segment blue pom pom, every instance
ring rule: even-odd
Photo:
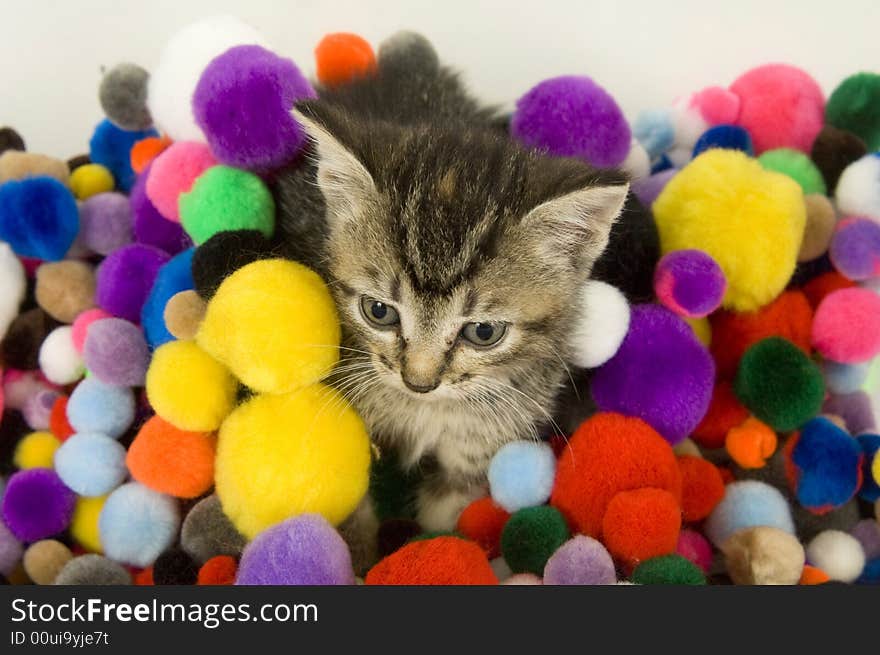
[[[136,482],[130,482],[118,488],[109,495],[102,509],[99,519],[99,536],[106,556],[118,562],[139,567],[146,567],[152,564],[160,554],[172,545],[177,535],[180,520],[178,503],[171,497],[152,490]]]
[[[872,472],[872,467],[874,459],[880,449],[880,435],[876,434],[865,433],[858,436],[857,440],[862,449],[863,454],[862,471],[863,480],[862,485],[859,491],[859,496],[863,499],[869,502],[874,502],[880,499],[880,481],[874,480]]]
[[[488,477],[491,495],[495,502],[509,512],[513,513],[523,508],[541,505],[547,501],[552,491],[556,468],[556,457],[548,444],[528,441],[516,441],[504,445],[493,457],[488,470]]]
[[[8,242],[17,255],[51,261],[62,260],[70,248],[79,231],[79,214],[75,199],[67,187],[54,178],[40,176],[3,183],[0,187],[0,240]]]
[[[657,159],[673,145],[675,136],[674,127],[671,116],[671,112],[667,109],[656,109],[641,112],[637,117],[633,127],[633,135],[645,149],[652,161]]]
[[[693,159],[706,150],[716,148],[740,150],[753,157],[754,153],[751,138],[747,130],[739,126],[722,124],[711,127],[702,134],[694,145],[692,155]]]
[[[71,426],[78,432],[96,432],[116,438],[122,435],[133,422],[135,413],[135,400],[131,389],[106,384],[94,377],[89,377],[80,382],[70,396],[67,407],[67,416]]]
[[[193,289],[195,285],[192,276],[191,265],[195,249],[191,248],[181,252],[164,265],[159,271],[150,293],[142,309],[141,322],[148,345],[153,349],[174,339],[173,335],[168,331],[164,321],[164,310],[167,303],[174,295],[182,291]]]
[[[126,479],[128,472],[126,465],[126,449],[118,441],[102,434],[94,433],[77,433],[65,441],[57,450],[54,457],[54,467],[62,481],[72,490],[82,496],[92,497],[105,495],[120,485]]]
[[[800,436],[791,453],[791,461],[797,468],[799,473],[795,495],[800,504],[809,509],[816,510],[838,507],[849,501],[857,491],[862,452],[861,445],[846,432],[826,418],[818,417],[809,421],[801,428]]]
[[[857,584],[869,584],[873,585],[880,584],[880,557],[867,561],[859,577],[855,582]]]
[[[826,359],[823,364],[823,369],[827,387],[835,395],[845,395],[859,391],[867,379],[871,366],[871,362],[856,364],[845,364],[834,362]]]
[[[795,528],[787,500],[777,489],[763,482],[752,480],[744,480],[728,484],[725,489],[725,495],[709,516],[705,524],[705,534],[718,548],[733,534],[742,529],[760,526],[768,526],[777,528],[794,535]]]
[[[136,131],[127,131],[115,125],[105,118],[95,129],[89,143],[91,161],[102,165],[109,169],[115,178],[117,188],[127,193],[134,184],[136,177],[130,162],[130,152],[133,145],[139,141],[149,137],[159,136],[155,129]]]
[[[665,154],[662,154],[657,160],[652,163],[651,171],[651,175],[665,171],[674,168],[674,165],[670,158]]]

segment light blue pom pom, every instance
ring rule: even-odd
[[[860,390],[867,379],[871,366],[871,362],[856,364],[844,364],[825,360],[823,367],[827,387],[833,393],[839,395],[850,394]]]
[[[674,127],[670,111],[666,109],[645,110],[637,116],[633,129],[633,135],[645,149],[652,161],[658,158],[672,146],[675,138]]]
[[[180,520],[178,502],[171,497],[152,490],[137,482],[130,482],[118,488],[109,495],[99,517],[99,531],[101,543],[107,557],[118,562],[139,567],[146,567],[152,564],[158,556],[173,544],[178,532]]]
[[[774,527],[794,535],[795,529],[788,503],[783,495],[775,488],[763,482],[752,480],[745,480],[728,484],[723,498],[710,515],[705,524],[705,534],[718,548],[737,531],[747,528],[761,526]]]
[[[94,432],[117,438],[127,430],[134,420],[135,408],[135,400],[131,389],[105,384],[93,376],[85,379],[75,388],[68,401],[67,410],[68,420],[76,432]]]
[[[524,508],[540,505],[546,502],[550,496],[553,486],[556,468],[556,459],[550,446],[545,443],[526,441],[515,441],[505,445],[495,454],[489,466],[488,475],[492,499],[507,511],[512,513]]]
[[[105,495],[120,485],[125,479],[128,473],[126,466],[126,450],[118,441],[105,435],[96,433],[77,433],[65,441],[56,452],[54,458],[54,467],[62,481],[72,490],[82,496],[91,497]]]

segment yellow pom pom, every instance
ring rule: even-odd
[[[697,339],[707,348],[709,348],[711,344],[711,326],[707,317],[698,318],[693,318],[683,317],[686,323],[688,323]]]
[[[146,377],[146,388],[148,400],[157,414],[177,428],[188,431],[209,432],[217,429],[235,405],[238,385],[226,367],[213,358],[192,341],[170,341],[155,350]]]
[[[327,287],[315,272],[300,264],[286,260],[274,259],[254,262],[236,271],[223,282],[210,302],[196,338],[198,344],[224,364],[247,386],[259,392],[283,393],[318,381],[329,372],[338,360],[340,328],[334,303]]]
[[[13,458],[14,465],[20,469],[43,468],[52,468],[53,464],[55,451],[59,448],[60,442],[51,432],[39,431],[28,434],[20,440],[16,447]]]
[[[114,190],[114,179],[112,174],[107,168],[100,164],[90,163],[78,167],[70,174],[69,185],[77,199],[85,200],[92,196]]]
[[[875,455],[873,461],[871,469],[871,473],[875,483],[880,485],[880,450]],[[877,518],[880,520],[880,517]]]
[[[351,513],[366,493],[370,463],[370,444],[364,424],[347,402],[335,390],[318,383],[287,394],[256,396],[236,409],[224,422],[219,434],[215,467],[215,488],[224,511],[241,533],[250,538],[269,526],[301,513],[318,513],[334,524],[340,523]]]
[[[100,540],[98,523],[100,514],[107,496],[100,497],[78,497],[76,503],[69,530],[72,537],[79,545],[91,552],[99,553],[103,552],[102,545]]]
[[[701,249],[711,255],[724,271],[728,284],[723,303],[724,307],[741,312],[756,310],[774,299],[784,288],[793,274],[805,227],[806,210],[802,192],[798,184],[785,175],[764,169],[758,161],[739,151],[712,148],[701,154],[671,179],[654,203],[653,208],[663,253],[683,249]]]

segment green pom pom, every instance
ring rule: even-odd
[[[180,195],[179,204],[182,225],[196,244],[200,245],[219,232],[238,230],[258,230],[268,238],[273,235],[275,220],[275,204],[270,191],[259,177],[250,172],[218,164],[210,168],[197,178],[190,191]]]
[[[765,152],[757,157],[763,168],[787,175],[799,184],[805,194],[819,193],[825,195],[827,190],[824,179],[819,169],[805,153],[789,148],[779,148]]]
[[[388,519],[415,519],[416,513],[416,487],[422,478],[415,469],[405,470],[401,464],[397,455],[393,450],[383,450],[381,456],[373,461],[370,473],[369,493],[377,518],[381,521]]]
[[[855,134],[864,140],[871,151],[880,149],[880,74],[863,72],[848,77],[833,91],[826,104],[825,115],[827,123]]]
[[[769,337],[756,343],[749,348],[741,359],[734,386],[737,397],[755,416],[779,432],[788,432],[796,429],[820,412],[824,396],[824,381],[819,367],[789,340],[779,337]]]
[[[563,517],[555,508],[548,506],[536,506],[522,509],[513,514],[504,527],[501,538],[501,548],[504,559],[514,573],[527,572],[542,575],[546,562],[553,554],[569,537],[569,530]]]
[[[706,579],[699,567],[681,555],[669,554],[648,559],[641,563],[634,571],[631,577],[632,582],[639,584],[706,585]]]

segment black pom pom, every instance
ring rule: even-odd
[[[15,449],[21,438],[32,431],[24,419],[21,413],[15,410],[10,409],[6,409],[0,418],[0,474],[10,474],[15,468],[12,461]]]
[[[68,167],[71,172],[80,167],[91,163],[90,155],[86,154],[81,154],[74,157],[70,158],[67,162]]]
[[[0,130],[0,155],[7,150],[12,150],[25,151],[25,143],[21,136],[11,127],[2,127]]]
[[[826,184],[829,195],[833,195],[837,183],[842,172],[848,165],[864,156],[867,152],[866,144],[857,136],[849,132],[826,124],[812,145],[811,158],[821,172]]]
[[[153,566],[153,579],[155,585],[193,585],[197,582],[198,566],[185,551],[176,548],[165,552],[158,557]]]
[[[422,533],[422,529],[418,523],[411,519],[388,519],[379,526],[378,533],[378,554],[381,559],[397,551],[415,537]]]
[[[223,231],[216,234],[199,246],[195,251],[192,263],[192,271],[196,291],[203,299],[208,300],[212,297],[224,279],[236,270],[252,262],[273,257],[272,244],[258,231],[254,230]]]
[[[39,350],[44,340],[50,332],[61,324],[50,317],[46,312],[39,308],[34,308],[23,313],[16,317],[10,325],[6,335],[0,344],[0,361],[6,367],[24,370],[34,370],[39,368]]]

